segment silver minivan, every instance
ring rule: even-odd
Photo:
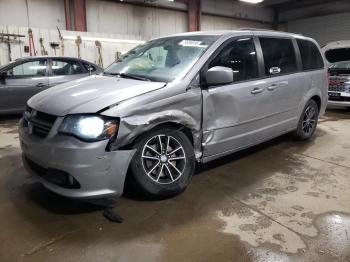
[[[186,33],[152,40],[129,51],[105,70],[103,74],[84,78],[43,91],[30,99],[26,110],[20,122],[19,132],[25,167],[48,189],[65,196],[84,199],[113,197],[122,195],[126,178],[137,190],[151,197],[170,197],[182,192],[188,185],[194,172],[196,162],[204,163],[260,143],[291,131],[298,140],[307,140],[314,134],[319,115],[324,113],[327,103],[327,71],[318,44],[312,39],[298,35],[273,31],[237,30],[239,31]]]

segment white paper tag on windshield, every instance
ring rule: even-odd
[[[186,46],[201,47],[206,47],[205,45],[201,45],[202,43],[201,41],[187,40],[182,40],[179,44],[179,45]]]

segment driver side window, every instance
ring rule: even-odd
[[[18,78],[41,77],[46,76],[47,66],[47,60],[37,60],[35,61],[31,61],[25,62],[16,66],[15,66],[7,71],[7,78],[14,79]]]
[[[245,80],[254,79],[259,77],[257,56],[254,42],[252,38],[248,37],[249,38],[241,38],[233,41],[226,45],[214,59],[210,64],[209,67],[210,68],[217,66],[227,67],[232,69],[234,78],[234,82],[245,81]]]

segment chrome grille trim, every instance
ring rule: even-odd
[[[24,111],[23,120],[23,126],[26,127],[28,133],[38,137],[40,138],[44,138],[48,135],[51,130],[51,129],[57,118],[57,116],[52,115],[38,111],[35,110],[29,107],[28,106],[25,112]]]
[[[348,84],[346,84],[350,82],[350,81],[349,77],[334,76],[330,77],[329,88],[328,90],[334,92],[349,92],[350,94],[350,85]]]

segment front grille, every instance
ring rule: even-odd
[[[345,86],[331,86],[330,84],[329,89],[329,91],[338,92],[345,92],[346,90]]]
[[[350,92],[350,87],[347,83],[346,85],[345,83],[350,81],[349,78],[350,77],[333,76],[330,78],[329,87],[329,91],[338,92]]]
[[[24,112],[23,125],[25,127],[26,127],[29,133],[41,138],[45,138],[48,134],[57,118],[56,116],[38,111],[31,109],[33,108],[27,107],[26,111]]]
[[[24,156],[24,160],[28,167],[33,171],[39,176],[47,181],[51,183],[59,186],[65,188],[73,189],[77,189],[81,188],[81,186],[79,182],[67,172],[61,170],[49,168],[45,168],[36,163],[28,158]]]
[[[37,110],[36,119],[49,123],[53,125],[53,124],[56,120],[57,118],[56,116],[45,113],[38,111]]]

